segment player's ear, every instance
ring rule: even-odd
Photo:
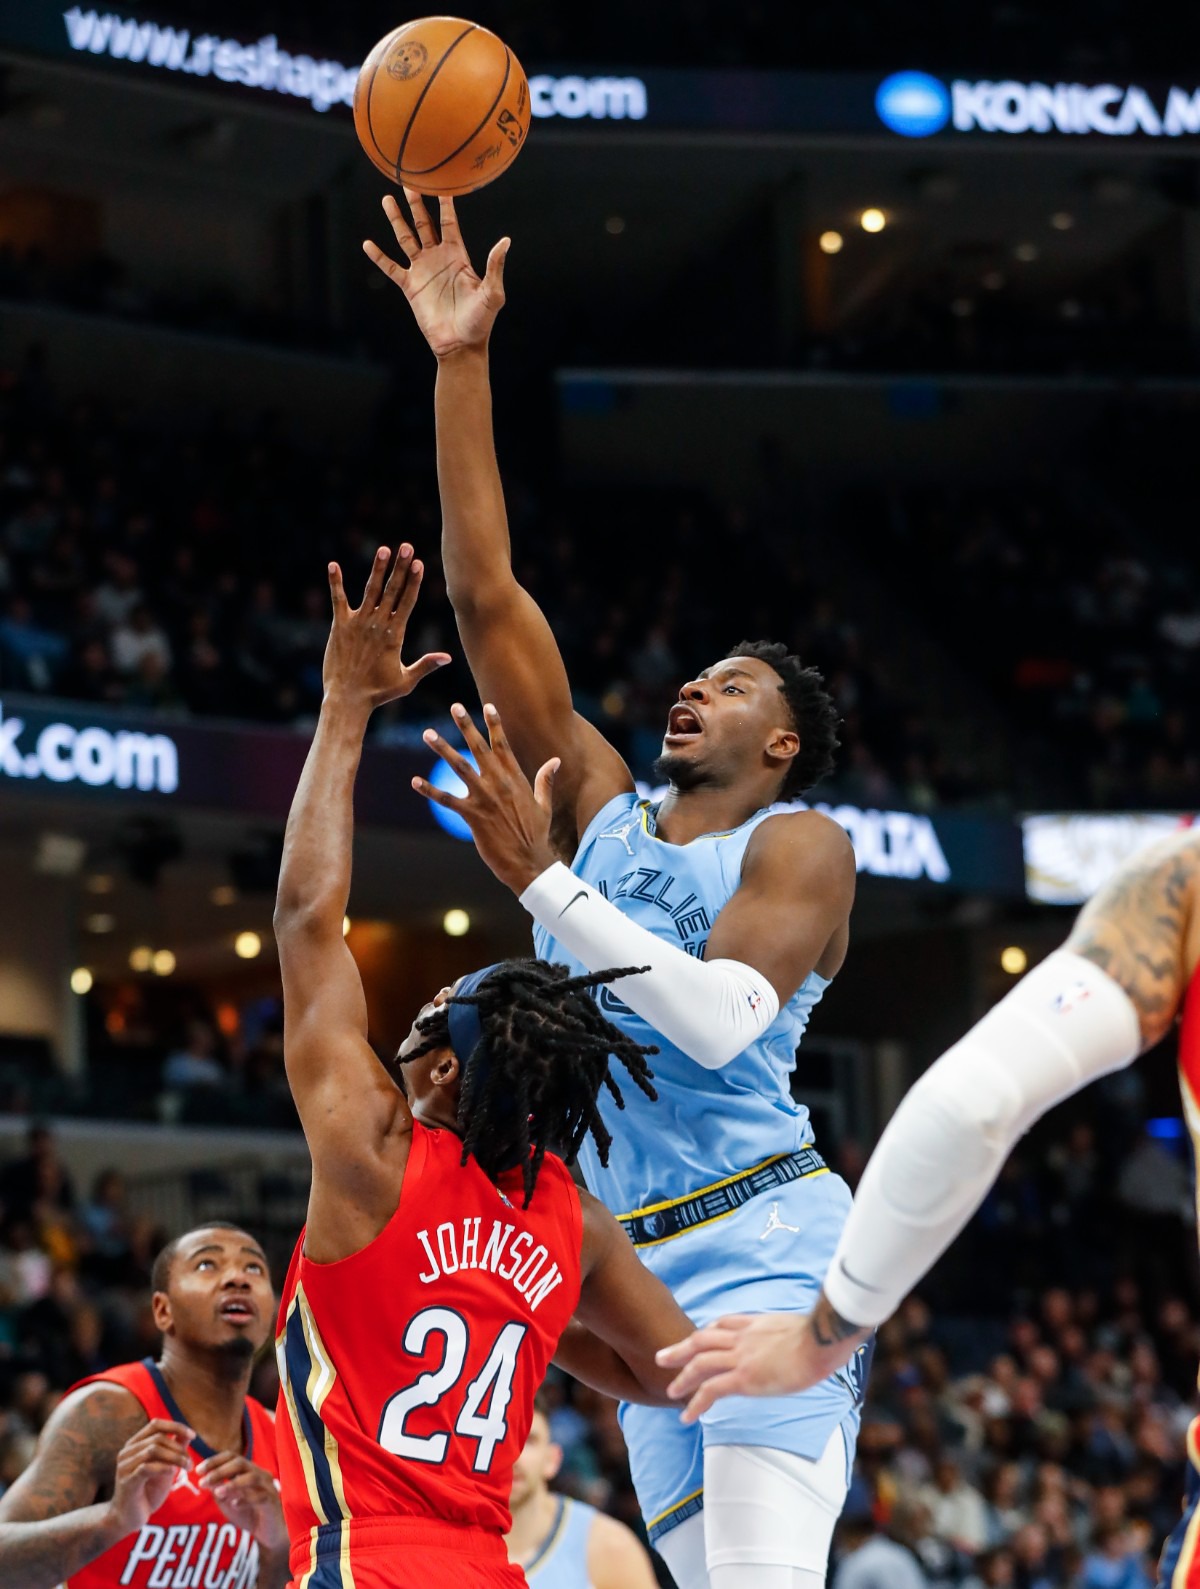
[[[152,1294],[151,1306],[155,1327],[162,1335],[168,1334],[173,1325],[173,1313],[169,1296],[166,1292],[157,1291]]]
[[[800,752],[800,737],[793,729],[774,729],[767,747],[767,754],[782,763],[792,761]]]
[[[544,1470],[544,1477],[547,1482],[551,1481],[559,1474],[564,1458],[564,1451],[561,1445],[552,1441],[547,1443]]]
[[[443,1087],[453,1085],[458,1079],[460,1070],[458,1056],[452,1049],[445,1049],[439,1056],[433,1066],[430,1075],[431,1082],[437,1086]]]

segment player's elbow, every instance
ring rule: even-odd
[[[276,900],[272,921],[275,938],[281,947],[289,942],[318,936],[328,928],[329,920],[337,913],[335,904],[321,896],[284,890],[282,886]]]

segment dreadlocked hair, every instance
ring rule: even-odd
[[[658,1098],[645,1057],[659,1050],[635,1042],[604,1017],[588,990],[643,971],[649,967],[615,968],[572,978],[562,966],[531,958],[503,961],[473,993],[449,1002],[476,1005],[484,1037],[465,1062],[456,1117],[463,1134],[462,1164],[472,1155],[491,1177],[518,1162],[522,1166],[526,1208],[548,1149],[572,1162],[590,1132],[601,1163],[606,1166],[612,1139],[596,1106],[602,1085],[620,1110],[626,1105],[610,1069],[610,1056],[618,1059],[636,1086],[651,1100]],[[418,1023],[425,1041],[405,1058],[407,1062],[450,1044],[447,1003]]]
[[[725,660],[741,657],[757,659],[769,665],[780,678],[780,692],[784,697],[800,742],[799,752],[792,761],[782,783],[779,798],[785,801],[797,799],[833,772],[838,745],[839,714],[822,675],[815,667],[807,666],[781,642],[743,641],[728,652]]]

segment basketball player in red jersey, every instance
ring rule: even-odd
[[[642,1049],[609,1024],[583,989],[622,972],[577,981],[538,961],[512,961],[465,978],[425,1006],[388,1073],[368,1043],[364,989],[342,934],[351,874],[354,779],[373,708],[406,695],[446,657],[430,654],[405,667],[399,652],[423,573],[407,544],[392,562],[379,550],[359,610],[349,609],[337,564],[329,567],[333,612],[319,722],[288,820],[275,917],[284,989],[286,1066],[314,1164],[308,1219],[285,1283],[276,1342],[281,1375],[280,1469],[297,1589],[391,1589],[411,1585],[481,1589],[525,1583],[505,1551],[513,1465],[530,1428],[534,1395],[551,1358],[612,1395],[663,1404],[666,1382],[653,1353],[689,1324],[665,1288],[643,1268],[613,1217],[576,1187],[553,1145],[572,1155],[589,1129],[607,1149],[594,1109],[614,1054],[641,1088],[653,1095]],[[523,779],[499,803],[516,832],[545,820]]]
[[[1165,1037],[1180,1014],[1179,1069],[1184,1114],[1200,1158],[1200,832],[1193,828],[1152,845],[1126,861],[1085,907],[1066,943],[1032,971],[914,1086],[889,1124],[865,1172],[837,1253],[813,1312],[721,1319],[660,1356],[679,1371],[672,1393],[691,1400],[685,1416],[695,1417],[721,1395],[771,1395],[803,1389],[846,1363],[863,1339],[863,1327],[880,1324],[917,1284],[974,1213],[1018,1138],[1054,1104],[1103,1074],[1122,1068]],[[1185,1515],[1163,1550],[1159,1589],[1200,1589],[1200,1426],[1198,1419],[1188,1432],[1189,1477]]]
[[[174,1240],[157,1258],[152,1278],[154,1318],[164,1338],[161,1358],[117,1367],[74,1386],[49,1420],[33,1463],[0,1501],[0,1582],[8,1589],[153,1589],[173,1585],[205,1589],[274,1589],[286,1580],[287,1542],[277,1485],[273,1417],[246,1393],[254,1356],[268,1337],[275,1300],[260,1244],[240,1229],[222,1224],[198,1228]]]

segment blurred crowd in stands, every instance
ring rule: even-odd
[[[786,485],[750,482],[745,504],[719,505],[682,490],[531,491],[520,451],[506,477],[518,574],[548,610],[584,713],[599,723],[641,777],[650,777],[669,703],[685,678],[744,637],[782,637],[825,673],[844,719],[838,776],[819,796],[910,808],[1002,798],[1079,806],[1188,806],[1200,803],[1200,769],[1189,675],[1200,640],[1200,589],[1193,564],[1148,524],[1143,471],[1136,504],[1084,474],[1076,485],[1037,479],[976,491],[912,491],[847,501],[857,543],[873,539],[885,555],[891,601],[944,647],[945,666],[1004,714],[1012,736],[1011,778],[988,781],[929,712],[937,681],[902,676],[883,632],[869,635],[809,570],[811,538],[824,532]],[[432,566],[411,649],[459,649],[439,573],[436,503],[426,416],[408,414],[376,460],[305,456],[265,423],[258,433],[157,434],[94,401],[61,406],[37,350],[0,390],[0,688],[165,714],[216,714],[307,726],[319,707],[328,604],[323,568],[336,556],[351,592],[361,589],[375,545],[409,536]],[[418,703],[380,715],[374,732],[407,740],[471,686],[460,661],[424,687]],[[1103,440],[1114,467],[1144,452],[1145,421],[1121,420],[1124,446]],[[608,556],[616,523],[623,548],[653,545],[653,556]],[[722,554],[753,542],[755,557]]]
[[[1127,1122],[1145,1109],[1137,1080],[1124,1075],[1045,1123],[1012,1161],[975,1223],[921,1291],[880,1334],[851,1491],[839,1536],[833,1589],[1150,1589],[1155,1554],[1180,1515],[1185,1431],[1195,1409],[1200,1313],[1190,1175],[1182,1142],[1146,1135],[1130,1141]],[[20,1153],[0,1164],[0,1488],[12,1483],[29,1459],[39,1430],[66,1387],[108,1363],[155,1353],[157,1342],[148,1307],[149,1265],[164,1234],[144,1197],[114,1169],[79,1188],[51,1131],[34,1125]],[[638,1526],[615,1404],[555,1374],[547,1387],[553,1433],[567,1453],[560,1485]],[[295,1225],[264,1233],[279,1280]],[[269,1353],[257,1372],[256,1392],[272,1403],[276,1387]],[[847,1169],[861,1157],[848,1142],[841,1155]]]

